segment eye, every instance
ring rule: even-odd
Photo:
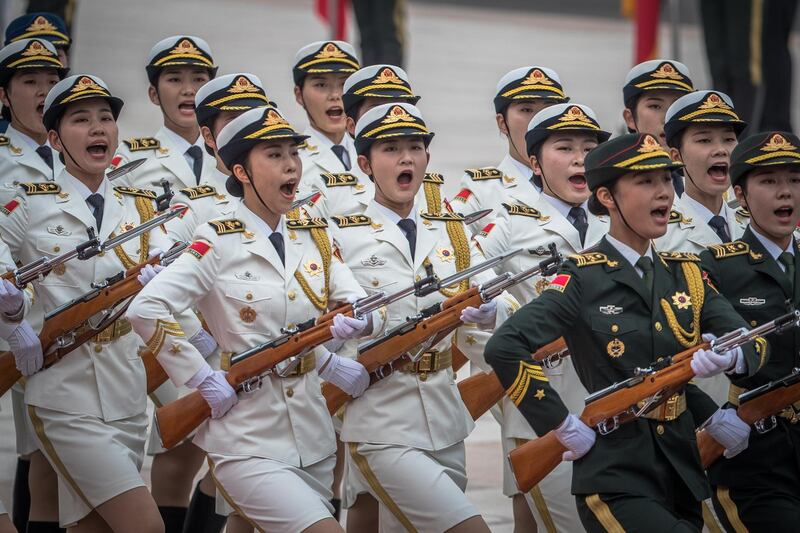
[[[647,108],[653,110],[659,110],[662,108],[661,104],[652,103],[647,105]]]

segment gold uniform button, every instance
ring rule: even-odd
[[[654,325],[655,329],[657,332],[661,332],[663,328],[662,324],[658,321],[656,321]]]
[[[290,301],[294,301],[296,298],[296,293],[294,290],[290,290],[287,294],[287,296]]]
[[[660,356],[657,358],[657,362],[659,362],[663,361],[664,358]]]
[[[611,331],[612,333],[616,333],[619,331],[619,327],[617,324],[613,324],[611,327]]]
[[[758,326],[757,325],[757,321],[754,320],[750,321],[751,328],[752,327]]]
[[[427,381],[427,378],[428,376],[426,372],[423,372],[419,374],[419,380],[423,382]]]
[[[100,344],[96,344],[95,343],[94,348],[95,353],[101,353],[103,349],[102,345]]]
[[[251,292],[247,292],[249,293],[246,293],[245,298],[246,300],[251,301],[253,298],[253,294]]]
[[[292,398],[294,394],[294,392],[293,388],[288,388],[286,391],[286,395],[288,398]]]
[[[373,279],[371,282],[372,286],[377,287],[378,287],[380,283],[378,279],[377,278],[373,278]]]
[[[664,431],[664,427],[662,424],[658,424],[656,428],[656,431],[659,435],[663,435],[665,430]]]
[[[59,253],[61,249],[60,246],[55,246],[53,249],[53,251],[57,253],[58,251]]]
[[[105,253],[106,252],[102,251],[97,254],[98,257],[104,257]]]

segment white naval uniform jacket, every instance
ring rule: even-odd
[[[22,135],[10,125],[4,135],[0,135],[0,187],[0,204],[3,205],[17,194],[18,188],[14,183],[53,181],[60,173],[64,167],[59,158],[59,153],[51,148],[53,159],[53,169],[51,170],[42,158]]]
[[[167,179],[173,191],[197,185],[197,180],[190,165],[182,152],[174,146],[163,125],[152,138],[129,139],[121,142],[114,159],[114,165],[118,167],[130,161],[146,157],[146,162],[134,170],[114,181],[114,185],[124,185],[133,187],[151,189],[161,194],[163,190],[160,184],[162,179]],[[203,162],[200,183],[204,183],[209,180],[216,169],[216,159],[203,149]],[[159,142],[144,142],[154,140]]]
[[[506,156],[496,168],[500,172],[494,173],[484,173],[478,177],[466,171],[462,176],[460,183],[460,192],[452,200],[452,206],[456,211],[466,214],[485,209],[493,209],[492,213],[470,225],[469,229],[472,235],[479,233],[481,229],[500,215],[503,209],[502,203],[519,203],[531,206],[538,198],[540,194],[528,176],[521,175],[517,166],[513,163],[510,154]]]
[[[487,257],[494,257],[508,250],[522,248],[524,252],[505,261],[503,269],[514,274],[533,268],[549,255],[548,245],[553,242],[564,257],[579,253],[597,243],[608,231],[610,224],[607,216],[597,217],[587,211],[588,227],[584,246],[581,245],[578,231],[543,194],[529,207],[518,205],[503,207],[497,219],[473,238]],[[584,406],[584,400],[588,393],[577,376],[571,358],[567,357],[555,368],[544,368],[545,373],[571,412],[581,412]],[[537,435],[508,398],[503,402],[504,434],[508,437],[531,439]],[[508,289],[523,305],[538,297],[554,276],[545,277],[537,276]]]
[[[451,368],[427,374],[424,379],[418,374],[397,372],[374,384],[360,397],[348,403],[345,409],[341,434],[341,441],[402,445],[427,450],[441,450],[464,440],[475,425],[461,400]],[[371,219],[371,224],[354,227],[334,227],[334,239],[343,257],[361,286],[369,293],[383,291],[389,294],[404,288],[425,275],[424,260],[429,260],[436,275],[443,278],[456,273],[455,251],[445,227],[445,222],[418,217],[415,259],[412,260],[408,241],[399,227],[384,216],[373,200],[363,214]],[[437,292],[421,298],[411,295],[388,306],[385,329],[389,330],[420,310],[446,298]],[[497,324],[501,324],[516,307],[516,302],[505,293],[498,300]],[[479,251],[470,245],[470,265],[485,261]],[[442,352],[450,350],[452,334],[432,348]],[[476,282],[484,282],[494,278],[494,272],[486,271],[473,277]]]
[[[315,216],[339,213],[362,212],[365,207],[374,195],[374,186],[367,176],[360,171],[357,162],[357,156],[352,141],[346,145],[350,147],[348,154],[352,168],[348,171],[333,151],[325,146],[331,142],[321,138],[321,133],[309,127],[302,134],[310,136],[299,151],[302,164],[302,178],[297,194],[304,195],[319,191],[324,197],[317,203],[318,207],[311,213]],[[327,181],[321,175],[326,174],[341,174],[350,173],[356,180],[347,180],[348,184],[332,191],[326,185]]]
[[[199,225],[214,219],[232,218],[240,202],[239,198],[229,195],[225,186],[227,176],[215,169],[208,182],[195,187],[184,188],[176,191],[171,203],[174,204],[178,203],[186,205],[188,209],[182,217],[169,221],[166,226],[170,238],[174,241],[180,241],[191,242],[196,229]]]
[[[690,252],[698,254],[705,250],[708,246],[723,243],[715,231],[699,216],[693,208],[680,198],[676,196],[674,200],[666,234],[654,241],[655,250],[668,252],[673,251]],[[733,209],[723,202],[721,214],[726,220],[731,240],[737,240],[742,236],[749,222],[749,217],[744,210]]]
[[[182,386],[202,367],[204,359],[175,326],[174,313],[196,306],[203,315],[222,351],[239,353],[281,335],[281,328],[306,321],[322,314],[305,293],[295,275],[298,271],[316,295],[323,295],[324,283],[321,253],[309,230],[287,228],[283,231],[285,247],[285,268],[268,237],[260,229],[255,215],[240,203],[235,215],[236,223],[215,221],[233,230],[219,234],[214,223],[198,225],[192,248],[161,273],[138,295],[127,313],[133,327],[145,339],[174,383]],[[268,376],[256,392],[239,394],[239,403],[220,419],[210,420],[199,428],[193,442],[209,453],[269,458],[298,467],[311,465],[330,456],[336,448],[333,426],[321,390],[321,382],[314,369],[303,376],[283,378]],[[330,302],[365,296],[347,266],[333,255],[330,265]],[[318,346],[316,353],[321,356],[325,352]]]
[[[137,335],[131,332],[110,343],[87,342],[54,365],[28,378],[25,390],[25,400],[27,404],[63,412],[95,416],[107,421],[122,419],[144,412],[146,407],[144,367],[138,352],[141,341]],[[66,252],[87,239],[87,228],[95,228],[93,213],[80,194],[66,181],[64,172],[56,179],[60,185],[48,184],[54,193],[27,194],[23,187],[13,201],[17,203],[1,215],[0,234],[9,247],[13,256],[24,263]],[[127,269],[114,249],[87,260],[74,259],[36,283],[36,295],[46,312],[88,292],[92,282],[100,282]],[[136,204],[137,196],[115,192],[110,184],[106,184],[103,221],[97,236],[102,241],[138,225],[141,219]],[[160,229],[150,231],[147,251],[141,249],[142,237],[136,238],[120,246],[135,264],[147,259],[148,251],[157,247],[167,251],[170,244]]]

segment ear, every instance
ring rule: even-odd
[[[295,85],[294,88],[294,93],[295,99],[297,104],[304,109],[305,109],[301,86]]]
[[[735,185],[733,188],[734,193],[738,201],[740,206],[746,209],[748,209],[746,198],[742,188],[740,185]]]
[[[213,135],[210,129],[206,126],[201,126],[200,129],[201,134],[206,145],[207,145],[215,152],[217,152],[217,146]]]
[[[368,158],[364,155],[358,155],[357,160],[358,165],[361,171],[368,176],[372,176],[372,171],[370,162]]]
[[[152,85],[150,85],[148,89],[148,96],[152,104],[161,106],[160,105],[160,99],[156,87]]]
[[[355,135],[355,128],[356,124],[354,120],[350,117],[348,116],[346,119],[346,130],[354,139]]]
[[[48,133],[48,141],[51,147],[60,153],[64,152],[60,137],[55,130],[50,130]]]
[[[233,165],[232,171],[234,176],[243,184],[248,184],[252,186],[252,183],[248,174],[246,170],[242,164],[237,163]]]
[[[633,115],[632,111],[628,108],[624,108],[622,115],[626,125],[629,130],[638,131]]]
[[[670,146],[669,151],[670,156],[673,161],[678,161],[683,162],[680,151],[676,148],[675,147],[671,147]]]
[[[498,129],[500,133],[508,137],[510,135],[509,133],[507,124],[503,114],[497,112],[496,117],[496,121]]]
[[[534,173],[541,176],[542,174],[540,164],[536,155],[531,155],[529,158],[529,164]]]
[[[596,192],[596,196],[598,200],[609,212],[616,211],[616,205],[613,197],[610,191],[607,187],[599,187]]]

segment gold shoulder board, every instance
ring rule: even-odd
[[[590,253],[586,253],[582,254],[570,255],[569,259],[575,262],[576,266],[583,267],[599,264],[604,264],[608,263],[608,259],[605,254],[597,252]]]
[[[305,218],[294,220],[287,220],[286,223],[287,228],[296,230],[303,229],[325,228],[329,227],[325,218],[314,218]]]
[[[353,215],[335,216],[332,217],[337,225],[342,228],[347,227],[351,227],[364,226],[371,225],[372,222],[370,217],[364,215],[358,214]]]
[[[10,138],[4,135],[0,135],[0,146],[6,146],[10,144]]]
[[[205,185],[181,189],[180,192],[184,193],[190,200],[193,200],[206,197],[216,195],[216,190],[213,186]]]
[[[227,219],[225,220],[219,220],[209,221],[208,223],[215,231],[219,235],[245,232],[245,225],[239,219]]]
[[[155,191],[130,187],[119,186],[112,189],[116,192],[126,195],[143,197],[151,199],[156,199],[157,195]]]
[[[740,241],[731,242],[717,245],[709,245],[708,249],[713,253],[715,258],[719,259],[741,255],[745,255],[749,253],[750,249],[747,243]]]
[[[436,214],[432,213],[421,213],[421,217],[426,220],[453,221],[464,221],[464,216],[458,213],[450,212],[444,212]]]
[[[542,213],[537,210],[528,206],[521,204],[515,204],[501,203],[511,215],[518,215],[530,217],[538,219],[543,219]]]
[[[466,169],[465,172],[470,175],[471,179],[475,181],[491,179],[500,179],[503,177],[503,173],[496,168],[492,167],[484,167],[486,168],[472,169]]]
[[[697,254],[686,252],[659,252],[659,256],[663,259],[667,261],[679,261],[683,262],[687,261],[692,262],[699,262],[700,258]]]
[[[740,223],[744,223],[747,221],[744,219],[750,219],[751,215],[748,209],[741,207],[736,210],[734,214],[737,222]]]
[[[667,223],[686,223],[691,222],[691,218],[686,218],[683,214],[676,210],[671,210],[669,218]]]
[[[441,173],[426,173],[423,178],[423,182],[430,183],[440,184],[444,184],[444,179]]]
[[[143,137],[141,138],[131,138],[123,141],[130,151],[133,152],[145,150],[152,150],[160,148],[160,140],[150,137]]]
[[[57,194],[61,192],[61,188],[60,185],[50,182],[36,182],[32,183],[19,183],[19,186],[25,189],[25,193],[28,195],[51,194]]]
[[[322,173],[321,176],[324,182],[327,187],[350,186],[356,185],[358,183],[358,179],[353,174],[347,173]]]

